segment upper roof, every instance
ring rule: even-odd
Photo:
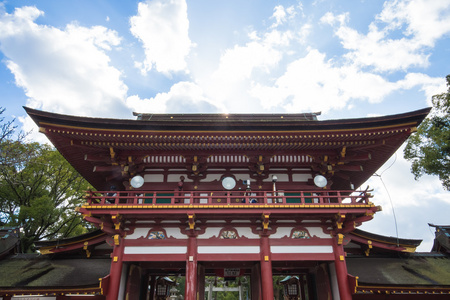
[[[329,120],[320,121],[314,116],[318,114],[153,114],[138,115],[138,120],[83,117],[52,113],[23,107],[38,126],[48,124],[61,125],[71,128],[86,128],[100,130],[115,130],[135,132],[140,131],[174,131],[187,132],[191,131],[208,132],[228,132],[241,131],[250,132],[254,131],[263,132],[271,131],[278,132],[317,131],[336,131],[356,129],[375,129],[387,126],[409,123],[414,126],[419,124],[429,112],[431,108],[427,108],[411,112],[401,114],[377,117]]]
[[[199,121],[203,123],[231,123],[238,122],[246,124],[251,123],[255,123],[263,121],[268,121],[275,122],[291,120],[300,121],[300,120],[307,121],[317,121],[317,116],[321,114],[320,112],[312,113],[288,114],[225,114],[227,113],[219,114],[215,113],[203,114],[162,114],[138,113],[134,112],[133,115],[137,117],[137,120],[154,121],[165,121],[169,119],[173,121],[191,123],[195,121]]]
[[[331,189],[348,189],[351,182],[357,187],[367,180],[395,152],[426,116],[430,109],[428,108],[402,114],[379,117],[318,121],[315,114],[156,114],[140,115],[140,120],[95,118],[70,116],[41,111],[24,107],[27,112],[54,145],[73,166],[98,190],[110,189],[107,183],[112,173],[93,173],[94,169],[118,169],[119,179],[125,181],[134,173],[139,164],[144,169],[145,157],[153,155],[164,155],[183,156],[185,161],[180,165],[184,167],[193,164],[193,155],[207,157],[218,154],[272,157],[276,155],[303,155],[302,167],[310,168],[312,173],[326,174],[333,184]],[[269,158],[264,163],[269,164]]]

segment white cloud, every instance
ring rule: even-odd
[[[227,112],[232,111],[254,111],[261,110],[259,105],[252,100],[248,92],[252,81],[267,80],[267,78],[272,76],[272,72],[279,67],[279,63],[283,57],[283,49],[289,46],[291,41],[294,37],[290,31],[285,31],[271,30],[260,35],[254,32],[249,37],[251,40],[243,46],[237,45],[230,49],[227,49],[221,57],[218,68],[213,72],[211,76],[199,80],[199,84],[203,89],[208,98],[213,99],[218,103],[223,103]]]
[[[296,32],[291,29],[282,30],[277,26],[286,22],[289,16],[295,16],[295,11],[289,11],[280,5],[275,7],[273,17],[276,23],[265,31],[252,31],[249,35],[250,41],[243,45],[237,45],[224,51],[217,69],[211,76],[197,81],[208,97],[222,103],[231,111],[321,111],[325,113],[334,110],[351,109],[358,102],[380,103],[389,95],[400,90],[407,90],[416,87],[423,91],[429,100],[444,83],[443,79],[432,78],[424,74],[418,73],[406,74],[403,79],[392,82],[377,72],[366,68],[367,65],[376,65],[378,69],[406,68],[416,63],[427,64],[427,55],[414,53],[414,47],[403,41],[386,39],[387,32],[381,31],[372,23],[369,32],[366,36],[347,26],[350,16],[347,12],[336,16],[331,13],[325,14],[320,21],[337,27],[336,34],[342,36],[346,46],[357,50],[348,52],[344,61],[336,56],[332,59],[328,59],[326,54],[313,48],[301,49],[294,48],[302,44],[314,29],[310,23],[304,23]],[[307,53],[299,58],[299,53]]]
[[[429,106],[432,106],[431,100],[433,95],[439,94],[446,91],[446,82],[445,78],[437,78],[431,77],[425,74],[419,73],[408,73],[403,80],[399,80],[397,83],[398,87],[405,90],[411,89],[415,86],[419,86],[421,91],[423,91],[426,97],[427,102]]]
[[[406,27],[403,33],[412,37],[418,44],[431,47],[434,46],[435,41],[450,32],[450,22],[448,22],[450,15],[450,0],[437,1],[417,0],[397,0],[395,1],[385,2],[383,11],[376,17],[381,21],[387,24],[388,28],[401,28]]]
[[[193,82],[179,82],[171,87],[170,91],[166,93],[158,93],[156,96],[149,99],[142,99],[136,95],[127,98],[127,105],[134,111],[140,113],[163,113],[167,112],[176,113],[214,112],[219,112],[225,109],[214,103],[205,96],[201,88]]]
[[[274,8],[274,12],[271,18],[275,19],[275,23],[271,26],[273,27],[276,27],[284,22],[286,19],[287,14],[286,11],[282,5],[278,5]]]
[[[399,1],[386,2],[381,13],[377,16],[377,20],[371,23],[366,34],[361,33],[347,25],[349,18],[348,14],[335,15],[327,12],[320,21],[334,26],[336,36],[340,38],[343,47],[349,51],[345,56],[349,61],[361,67],[373,67],[375,71],[381,72],[402,70],[406,70],[411,67],[427,67],[429,63],[430,49],[437,39],[450,32],[450,24],[448,20],[450,16],[450,1],[414,1]],[[391,38],[396,32],[404,28],[400,38]]]
[[[32,107],[55,112],[91,116],[107,116],[112,117],[122,115],[125,107],[123,102],[128,88],[121,82],[121,72],[111,66],[109,57],[105,54],[105,50],[109,50],[120,43],[117,33],[100,26],[96,26],[88,28],[73,24],[68,24],[63,30],[49,26],[35,24],[35,19],[44,14],[35,7],[24,7],[15,9],[13,14],[4,14],[0,16],[0,49],[7,58],[6,65],[14,75],[17,86],[21,87],[29,98],[26,104]]]
[[[259,84],[255,84],[251,91],[251,95],[261,100],[261,104],[267,109],[282,105],[289,111],[319,111],[326,112],[333,109],[341,109],[345,107],[350,99],[366,99],[371,102],[379,102],[394,89],[394,85],[390,83],[378,75],[362,72],[353,66],[334,66],[332,61],[326,61],[325,54],[313,49],[305,57],[295,60],[287,66],[285,73],[276,80],[274,86],[266,86]]]
[[[371,201],[376,205],[381,205],[383,210],[375,214],[374,219],[364,224],[361,229],[369,231],[378,234],[396,236],[395,223],[396,218],[400,238],[411,238],[424,240],[418,251],[430,251],[433,239],[433,235],[429,233],[427,223],[442,224],[448,223],[448,211],[450,208],[450,194],[444,190],[437,176],[424,175],[417,182],[410,170],[411,164],[403,158],[403,147],[397,151],[395,155],[380,168],[376,173],[382,177],[374,176],[365,183],[375,190],[371,193],[376,196]],[[361,187],[365,188],[365,184]]]
[[[250,78],[254,69],[262,70],[267,73],[271,67],[275,66],[280,60],[283,54],[272,46],[273,42],[266,44],[258,41],[248,42],[245,46],[236,46],[232,49],[227,50],[221,58],[220,61],[219,67],[213,75],[218,81],[226,83]],[[267,37],[281,43],[281,39],[280,35],[271,34]]]
[[[155,66],[157,71],[168,75],[172,72],[182,71],[187,72],[187,66],[186,59],[191,49],[194,45],[190,40],[188,35],[189,23],[187,12],[187,5],[185,0],[176,0],[164,1],[157,0],[138,3],[138,14],[130,18],[131,33],[142,42],[145,52],[145,61],[135,64],[141,68],[141,72],[146,73]]]
[[[274,8],[274,12],[270,19],[274,19],[276,21],[271,25],[271,29],[279,26],[286,22],[288,19],[292,19],[296,14],[295,6],[291,6],[286,8],[282,5],[278,5]]]

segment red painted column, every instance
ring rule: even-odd
[[[197,300],[197,240],[195,235],[190,235],[188,241],[187,249],[186,272],[185,295],[185,300]]]
[[[260,300],[261,298],[261,272],[260,263],[258,262],[252,267],[251,272],[251,287],[250,285],[251,291],[251,300]]]
[[[352,300],[352,294],[350,290],[348,279],[348,273],[346,264],[345,259],[345,254],[342,243],[339,242],[339,236],[334,239],[333,248],[335,259],[335,266],[338,285],[339,289],[340,299],[343,300]]]
[[[261,273],[262,295],[262,300],[274,300],[273,286],[273,282],[272,267],[270,251],[269,237],[266,235],[261,235],[260,239],[261,257]]]
[[[112,255],[112,259],[110,271],[110,279],[108,292],[105,300],[118,300],[121,276],[122,273],[123,263],[124,242],[122,238],[117,235],[114,238],[115,244]]]
[[[205,267],[204,265],[200,263],[201,264],[197,264],[198,272],[197,283],[197,287],[198,299],[204,299],[205,297]]]

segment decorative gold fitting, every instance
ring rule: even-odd
[[[119,246],[120,244],[120,237],[117,233],[115,236],[114,234],[114,245]]]
[[[339,234],[337,235],[338,239],[338,245],[341,245],[343,243],[344,235],[343,234]]]
[[[262,215],[263,221],[264,222],[262,222],[264,230],[267,230],[269,226],[269,218],[270,214],[264,214]]]
[[[188,219],[189,225],[190,230],[194,230],[195,224],[195,216],[193,213],[192,215],[188,215]]]

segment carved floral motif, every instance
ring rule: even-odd
[[[307,239],[311,238],[309,234],[306,230],[295,230],[294,232],[293,230],[292,237],[294,239]]]
[[[232,230],[223,230],[221,234],[220,235],[220,239],[237,239],[238,237],[236,231]]]
[[[148,235],[148,239],[166,239],[165,233],[162,231],[150,231]]]

